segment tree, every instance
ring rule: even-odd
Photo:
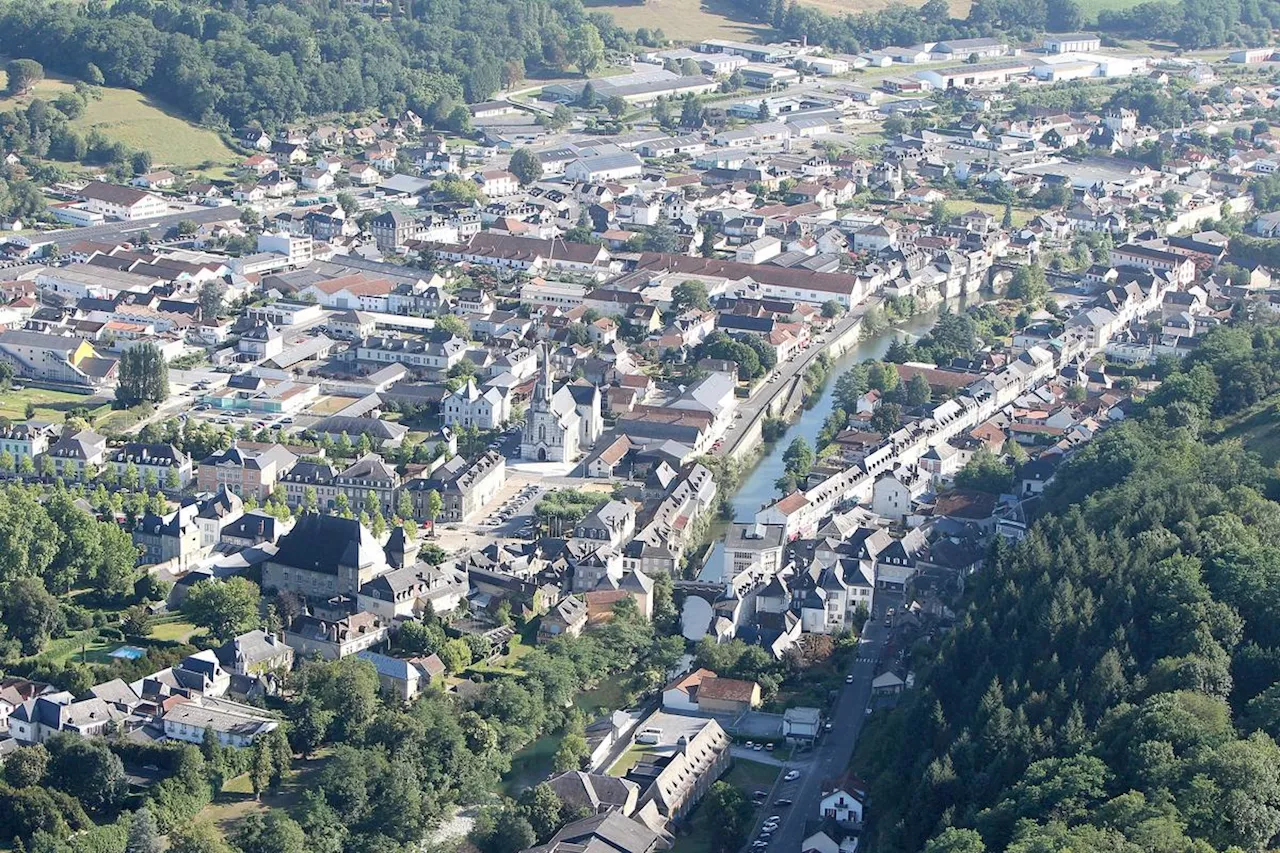
[[[902,410],[900,405],[896,403],[882,403],[872,414],[870,421],[871,428],[886,437],[902,426]]]
[[[44,778],[50,759],[49,751],[41,743],[14,751],[3,760],[3,780],[13,788],[24,788],[39,785]]]
[[[754,814],[754,809],[741,789],[723,781],[716,781],[707,794],[704,806],[710,823],[716,830],[712,843],[713,853],[731,853],[741,848],[745,843]]]
[[[168,837],[169,844],[168,849],[169,853],[235,853],[216,827],[207,820],[196,820],[177,824],[170,831]]]
[[[550,116],[544,116],[542,120],[550,130],[557,131],[565,130],[572,125],[574,117],[572,112],[565,104],[557,104]]]
[[[7,78],[7,91],[10,96],[23,97],[38,83],[44,79],[45,75],[43,66],[38,62],[31,59],[15,59],[8,62],[5,67]]]
[[[690,129],[699,129],[705,123],[703,106],[697,96],[691,93],[682,98],[681,115],[679,121],[681,126]]]
[[[985,853],[986,849],[981,836],[978,832],[972,829],[960,829],[953,827],[949,827],[938,836],[930,840],[924,849],[925,853]]]
[[[690,307],[705,311],[711,307],[705,283],[695,280],[686,280],[675,286],[672,290],[672,308],[679,313]]]
[[[906,403],[911,406],[921,406],[927,404],[933,395],[928,382],[922,373],[917,373],[906,383]]]
[[[606,99],[605,103],[605,107],[610,116],[615,119],[619,119],[627,112],[628,106],[627,102],[620,96],[614,95]]]
[[[470,330],[465,320],[455,315],[449,314],[437,316],[434,320],[434,328],[465,340],[469,338]]]
[[[445,641],[438,654],[441,660],[449,672],[455,674],[459,673],[468,667],[471,663],[471,650],[467,643],[459,637]]]
[[[568,732],[562,739],[553,759],[553,767],[556,772],[582,769],[583,760],[591,753],[584,735],[579,732]]]
[[[1040,306],[1048,295],[1049,289],[1043,268],[1037,265],[1027,264],[1018,267],[1013,276],[1008,287],[1008,294],[1010,298],[1018,299],[1029,305]]]
[[[258,814],[251,814],[243,821],[235,843],[243,853],[308,853],[308,848],[306,834],[298,823],[278,809],[274,809],[267,812],[265,817]]]
[[[161,351],[154,344],[146,343],[128,348],[121,356],[118,363],[118,385],[116,391],[116,400],[122,405],[128,407],[144,402],[158,403],[167,399],[169,393],[168,368]]]
[[[808,441],[803,437],[798,437],[793,440],[784,453],[783,458],[785,470],[801,481],[808,476],[814,461],[814,453]]]
[[[957,488],[970,489],[997,495],[1008,491],[1012,484],[1012,468],[984,447],[975,452],[966,466],[956,473],[955,484]]]
[[[98,814],[106,813],[120,804],[127,792],[127,782],[122,761],[110,748],[104,738],[84,738],[78,735],[61,732],[49,738],[45,744],[51,755],[45,783],[75,797],[89,811]]]
[[[125,848],[125,853],[160,853],[165,849],[165,845],[161,838],[155,817],[149,808],[145,806],[134,812],[129,822],[128,836]]]
[[[200,314],[203,319],[210,320],[217,318],[222,312],[225,302],[226,287],[216,279],[209,279],[200,286],[197,299],[200,310]]]
[[[757,110],[756,121],[764,122],[769,121],[772,117],[767,98],[761,100]]]
[[[535,845],[537,841],[536,833],[528,820],[514,808],[507,807],[498,810],[492,809],[485,810],[477,820],[471,835],[473,841],[482,853],[517,853]]]
[[[951,221],[951,215],[947,203],[944,199],[939,199],[932,204],[930,218],[931,223],[935,226],[940,226],[945,225]]]
[[[210,579],[195,584],[188,593],[182,604],[182,611],[196,625],[209,631],[216,641],[225,642],[253,628],[258,622],[260,592],[258,586],[249,580],[238,577],[231,577],[224,580]]]
[[[838,317],[843,313],[843,309],[840,303],[833,299],[823,303],[821,311],[822,315],[825,319],[834,319]]]
[[[659,96],[656,100],[651,111],[654,121],[662,127],[669,127],[671,123],[670,108],[668,102],[663,98]]]
[[[545,842],[558,830],[562,822],[562,815],[564,804],[551,786],[545,782],[525,789],[518,801],[519,812],[530,824],[539,843]]]
[[[533,183],[542,177],[542,167],[536,155],[528,147],[521,147],[513,153],[507,169],[518,179],[523,187]]]
[[[575,29],[569,49],[572,60],[584,76],[588,75],[602,64],[604,60],[604,43],[596,26],[589,22],[584,22]]]
[[[426,499],[426,514],[432,525],[432,536],[434,537],[436,533],[435,524],[438,517],[443,510],[444,505],[442,497],[437,490],[432,489],[428,491]]]
[[[61,608],[57,598],[47,591],[39,578],[25,577],[12,581],[6,589],[3,613],[3,620],[10,636],[21,642],[23,653],[29,655],[38,653],[53,635],[61,631],[64,624]]]

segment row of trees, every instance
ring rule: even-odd
[[[955,629],[935,650],[916,649],[917,688],[895,712],[874,716],[855,757],[856,768],[871,781],[876,849],[892,851],[1076,850],[1085,851],[1263,850],[1280,834],[1280,687],[1280,621],[1269,603],[1280,590],[1280,507],[1265,496],[1276,493],[1277,477],[1237,443],[1209,444],[1200,435],[1211,418],[1238,412],[1280,388],[1274,368],[1280,361],[1280,329],[1217,329],[1199,352],[1144,401],[1144,411],[1088,445],[1062,467],[1044,499],[1048,513],[1015,548],[998,538],[986,567],[970,581]]]

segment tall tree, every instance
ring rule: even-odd
[[[124,406],[131,406],[144,402],[158,403],[167,399],[169,392],[168,368],[160,349],[153,344],[147,343],[131,347],[122,354],[118,364],[116,400]]]

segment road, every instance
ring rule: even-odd
[[[852,682],[844,685],[828,718],[833,728],[820,739],[812,754],[804,760],[792,760],[786,767],[801,771],[800,779],[789,783],[784,781],[785,774],[780,775],[768,799],[768,805],[761,808],[756,828],[747,845],[759,835],[759,827],[769,815],[777,815],[782,819],[767,848],[768,853],[797,853],[801,850],[807,822],[818,820],[823,781],[843,776],[847,770],[870,703],[872,681],[877,674],[877,666],[890,630],[883,623],[883,614],[888,607],[901,608],[903,594],[877,589],[875,613],[867,623],[859,653],[848,672],[854,677]],[[779,798],[790,798],[794,803],[788,807],[776,807],[772,804]]]
[[[101,225],[50,232],[31,237],[33,243],[51,243],[62,248],[81,241],[96,241],[109,242],[138,235],[145,231],[152,237],[159,239],[172,227],[185,220],[190,220],[200,224],[238,221],[241,212],[234,205],[216,208],[201,208],[145,220],[106,223]]]
[[[777,366],[778,380],[766,380],[749,399],[740,402],[737,409],[739,416],[731,424],[731,430],[724,435],[722,447],[716,451],[716,455],[729,456],[738,456],[738,446],[754,421],[768,408],[779,393],[789,392],[792,381],[798,376],[822,353],[827,351],[828,342],[839,337],[854,323],[859,322],[866,310],[868,303],[864,303],[842,317],[824,336],[824,343],[813,343],[790,361],[785,361]]]

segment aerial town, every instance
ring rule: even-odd
[[[29,851],[625,853],[787,853],[1268,850],[1280,828],[1280,623],[1271,611],[1280,571],[1280,280],[1280,53],[1230,40],[1172,47],[1118,39],[1122,13],[1099,12],[1099,32],[1004,31],[864,49],[789,33],[780,8],[771,39],[640,37],[624,51],[589,22],[572,29],[564,63],[583,73],[480,84],[388,112],[354,107],[295,122],[262,110],[219,126],[225,164],[185,164],[76,129],[83,113],[132,88],[105,59],[75,81],[28,36],[0,36],[8,83],[0,123],[0,847]],[[338,13],[411,27],[414,3],[368,4]],[[242,13],[201,11],[204,39]]]

